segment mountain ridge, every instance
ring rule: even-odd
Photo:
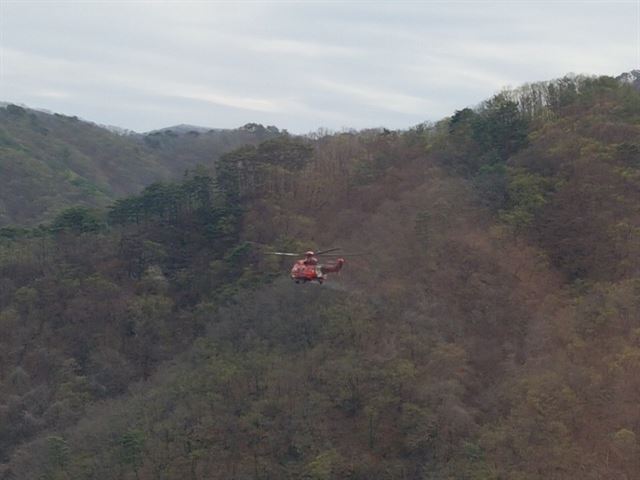
[[[214,170],[198,169],[177,181],[151,185],[138,194],[117,200],[105,213],[75,207],[64,211],[46,228],[0,237],[0,360],[0,478],[191,479],[349,479],[366,480],[459,478],[472,480],[636,478],[638,470],[640,334],[640,128],[640,91],[611,77],[568,76],[503,92],[440,121],[403,131],[344,132],[313,138],[280,137],[222,154]],[[293,283],[287,277],[290,264],[262,251],[301,251],[338,245],[368,254],[349,259],[334,289]],[[176,136],[159,134],[159,147],[175,147]]]
[[[11,224],[31,224],[52,219],[63,207],[79,204],[89,207],[102,207],[119,197],[140,192],[144,187],[154,182],[178,178],[187,170],[199,164],[211,166],[221,154],[243,145],[250,145],[281,134],[277,128],[248,130],[244,127],[230,130],[208,130],[193,137],[189,132],[179,134],[167,129],[147,134],[138,134],[120,131],[116,133],[103,126],[74,117],[28,109],[12,104],[0,109],[0,226]]]

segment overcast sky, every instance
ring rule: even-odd
[[[427,120],[436,120],[466,106],[473,106],[504,87],[560,77],[569,72],[614,75],[640,67],[640,1],[301,1],[56,1],[0,0],[0,99],[143,132],[180,123],[225,128],[256,122],[304,133],[323,127],[331,129],[376,127],[405,128]]]

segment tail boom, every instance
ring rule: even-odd
[[[339,258],[334,264],[326,265],[321,266],[321,271],[323,275],[329,273],[338,273],[341,269],[345,262],[344,258]]]

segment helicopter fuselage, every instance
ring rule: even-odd
[[[293,265],[290,276],[297,283],[315,281],[322,283],[325,279],[327,273],[335,273],[339,272],[346,260],[339,258],[334,264],[326,265],[320,265],[315,257],[307,258],[299,260]]]

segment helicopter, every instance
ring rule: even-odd
[[[345,254],[335,254],[331,253],[341,249],[339,248],[332,248],[326,250],[316,251],[307,251],[302,253],[282,252],[264,252],[269,255],[288,256],[300,257],[304,255],[304,258],[297,260],[292,267],[290,274],[291,279],[298,284],[316,281],[321,285],[326,278],[328,273],[338,273],[342,268],[346,261],[344,258]],[[333,257],[338,257],[335,262],[323,265],[318,262],[318,256]],[[351,256],[362,254],[350,254]]]

